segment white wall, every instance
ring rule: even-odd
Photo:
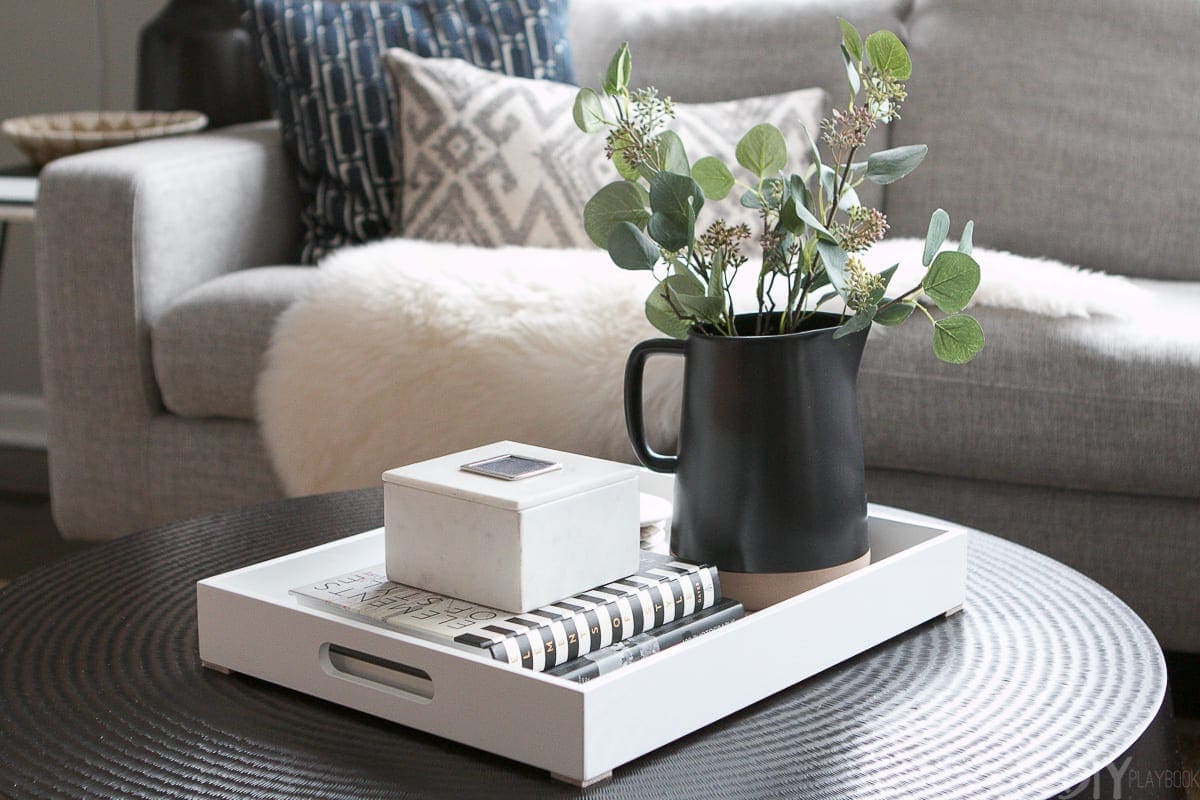
[[[140,28],[167,3],[161,0],[0,0],[0,119],[32,113],[97,108],[130,109],[134,107],[136,43]],[[37,444],[39,439],[41,382],[39,373],[31,224],[10,224],[0,274],[0,444]],[[0,166],[20,163],[24,158],[6,139],[0,138]],[[97,48],[98,38],[104,45],[106,70],[101,71]],[[96,5],[102,10],[97,26]]]

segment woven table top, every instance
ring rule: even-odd
[[[15,798],[52,796],[321,798],[448,797],[640,797],[985,798],[1050,797],[1101,770],[1139,738],[1159,710],[1167,682],[1162,655],[1150,631],[1121,601],[1095,583],[1053,560],[986,534],[970,534],[967,609],[948,619],[938,619],[617,770],[613,780],[582,792],[552,781],[545,772],[245,677],[216,674],[201,667],[197,649],[194,582],[199,579],[382,525],[382,491],[372,490],[293,500],[179,523],[121,539],[22,577],[0,592],[0,795]]]

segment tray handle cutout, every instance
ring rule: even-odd
[[[323,669],[327,674],[419,703],[424,704],[430,703],[434,695],[434,686],[430,675],[424,670],[331,643],[323,643],[320,649],[320,659]]]

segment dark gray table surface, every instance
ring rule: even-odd
[[[1067,796],[1180,797],[1149,778],[1152,770],[1173,768],[1173,729],[1162,653],[1147,627],[1112,594],[1065,566],[995,537],[971,533],[967,604],[963,613],[925,625],[616,770],[613,780],[581,792],[555,782],[542,771],[243,676],[226,676],[202,669],[196,647],[195,580],[382,525],[382,492],[366,490],[286,501],[174,524],[105,544],[18,579],[0,593],[0,795],[11,797],[357,797],[617,797],[1006,798]],[[687,698],[663,697],[661,709],[631,709],[631,715],[664,712]]]

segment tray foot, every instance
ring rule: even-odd
[[[201,663],[203,667],[212,670],[221,674],[228,675],[232,674],[231,670],[220,665],[202,660]]]
[[[609,771],[587,779],[578,779],[558,773],[552,772],[550,774],[553,779],[566,783],[579,788],[586,788],[601,782],[611,779],[613,773]]]
[[[945,612],[944,617],[948,618],[963,611],[964,605],[960,604],[950,609]]]

